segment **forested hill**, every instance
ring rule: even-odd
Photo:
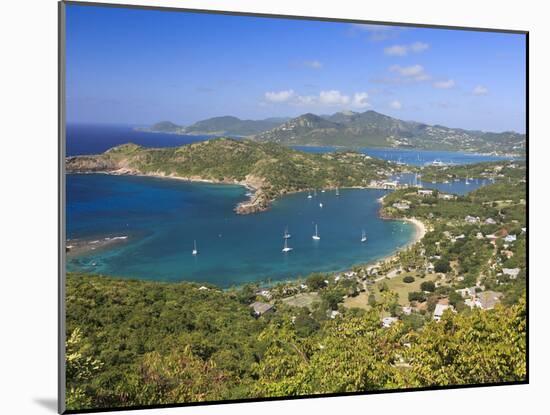
[[[133,144],[127,144],[115,147],[99,155],[69,157],[66,161],[66,168],[68,173],[103,172],[119,174],[136,174],[177,177],[192,180],[206,180],[218,183],[235,183],[247,185],[257,190],[251,203],[240,205],[243,209],[242,213],[265,209],[274,198],[285,193],[318,188],[367,186],[371,180],[383,178],[396,165],[353,152],[347,152],[324,154],[312,154],[294,150],[274,143],[263,143],[225,138],[220,138],[174,148],[146,148]]]
[[[498,132],[489,132],[448,127],[440,125],[431,125],[421,122],[401,120],[372,110],[363,112],[344,111],[326,115],[307,113],[294,118],[274,117],[261,120],[243,120],[233,116],[224,116],[205,119],[188,126],[177,125],[169,121],[160,122],[142,130],[146,131],[196,135],[229,136],[246,136],[257,140],[277,143],[285,145],[310,145],[352,147],[385,147],[494,153],[525,154],[526,136],[512,131]]]
[[[371,110],[362,113],[349,111],[320,116],[308,113],[292,119],[281,125],[255,136],[256,140],[274,142],[287,145],[323,145],[353,147],[388,147],[477,152],[486,153],[509,153],[520,154],[525,151],[525,135],[512,132],[505,132],[497,133],[451,128],[439,125],[430,125],[418,122],[400,120]]]
[[[289,119],[287,118],[269,118],[261,120],[245,120],[232,116],[221,116],[202,120],[188,126],[178,125],[169,121],[163,121],[141,130],[152,132],[160,132],[191,135],[205,135],[222,136],[226,135],[235,136],[247,136],[257,134],[274,128]]]
[[[337,319],[328,319],[325,304],[311,317],[306,309],[279,304],[275,313],[254,320],[248,306],[255,296],[247,289],[223,292],[213,287],[202,288],[197,284],[188,283],[174,284],[121,280],[83,275],[67,275],[67,407],[72,410],[81,409],[166,404],[207,401],[407,388],[523,381],[526,375],[526,306],[524,297],[513,307],[498,306],[490,311],[475,310],[463,314],[445,313],[441,322],[428,321],[420,331],[400,322],[387,329],[380,324],[381,309],[375,308],[367,312],[357,309],[346,312]]]

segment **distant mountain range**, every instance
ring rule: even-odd
[[[508,153],[521,154],[525,152],[526,136],[515,132],[506,132],[496,133],[462,129],[401,120],[371,110],[362,113],[350,111],[340,112],[330,115],[318,115],[307,113],[291,119],[277,118],[270,118],[262,120],[243,120],[229,116],[210,118],[186,127],[180,126],[167,121],[156,124],[145,130],[155,132],[167,132],[180,134],[245,136],[252,139],[264,142],[273,142],[285,145],[307,145],[353,147],[385,147],[480,152],[485,153]]]
[[[146,131],[194,135],[233,136],[249,136],[261,133],[272,129],[289,120],[289,118],[269,118],[262,120],[242,120],[236,117],[230,116],[222,116],[207,119],[195,123],[189,126],[183,126],[175,124],[169,121],[163,121],[155,124],[149,128],[141,129]]]

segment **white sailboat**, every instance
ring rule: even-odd
[[[196,256],[198,253],[197,247],[196,240],[194,240],[194,247],[192,251],[192,255]]]
[[[323,203],[321,203],[323,202],[319,203],[319,207],[322,208],[323,208]]]
[[[288,239],[291,238],[291,234],[288,231],[288,227],[286,227],[284,233],[283,237],[284,239]]]
[[[335,195],[338,196],[340,195],[338,186],[336,189]]]
[[[468,177],[466,177],[465,184],[468,185],[471,183],[469,182]]]
[[[293,248],[289,247],[287,243],[287,239],[285,239],[284,242],[284,246],[282,250],[282,252],[287,253],[285,252],[289,252],[293,250]]]
[[[315,228],[315,233],[312,237],[312,239],[316,240],[320,240],[321,239],[318,233],[318,227],[316,223]]]
[[[363,242],[363,243],[367,241],[367,237],[365,232],[363,229],[362,232],[361,242]]]
[[[307,198],[310,199],[312,198],[312,196],[310,192],[309,191]]]

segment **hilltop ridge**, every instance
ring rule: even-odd
[[[318,115],[309,112],[293,118],[268,118],[261,120],[244,120],[231,116],[215,117],[200,121],[188,126],[181,126],[166,120],[141,130],[153,132],[165,132],[178,134],[224,136],[241,136],[264,142],[273,142],[287,146],[298,145],[337,146],[350,148],[357,147],[384,147],[439,150],[502,154],[524,154],[526,144],[526,135],[511,131],[499,132],[488,132],[458,128],[452,128],[436,124],[432,125],[414,121],[405,121],[371,110],[363,112],[343,111],[332,114]]]
[[[88,155],[68,157],[66,161],[66,169],[68,173],[99,173],[139,175],[166,177],[194,181],[205,181],[215,183],[227,183],[243,185],[255,190],[249,200],[241,203],[236,209],[237,213],[245,214],[267,209],[274,199],[286,193],[324,188],[347,187],[368,187],[372,181],[385,178],[396,166],[389,162],[371,158],[362,154],[349,151],[325,154],[311,154],[291,149],[277,144],[227,138],[219,138],[173,148],[146,148],[130,143],[114,147],[99,155]]]

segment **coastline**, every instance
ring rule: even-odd
[[[261,182],[253,180],[240,181],[228,180],[214,180],[193,176],[185,177],[157,172],[146,173],[138,172],[132,169],[124,168],[110,171],[94,171],[70,173],[68,174],[100,174],[143,177],[180,180],[192,183],[227,184],[242,186],[249,190],[246,200],[241,201],[234,209],[236,214],[247,214],[268,209],[271,201],[267,202],[260,200],[266,197],[261,188]],[[367,262],[357,262],[339,270],[329,271],[332,273],[345,272],[356,266],[363,266],[369,268],[375,267],[384,262],[394,260],[400,252],[407,249],[421,240],[427,232],[426,224],[416,218],[396,218],[386,217],[379,212],[379,217],[385,220],[409,222],[415,227],[413,236],[410,241],[380,258],[368,260]],[[88,252],[107,248],[115,242],[124,242],[129,238],[125,237],[108,238],[96,240],[67,241],[67,245],[74,244],[71,248],[67,250],[69,256],[78,256]],[[350,187],[344,187],[341,189],[377,189],[377,187],[369,186],[354,186]],[[281,193],[280,196],[308,191],[308,189]],[[259,286],[266,286],[263,280],[258,280]],[[382,204],[385,196],[378,198],[378,202]],[[293,279],[291,283],[298,283],[300,279]],[[327,187],[326,190],[334,190],[336,187]]]
[[[117,176],[130,176],[180,180],[193,183],[226,184],[244,186],[250,193],[247,199],[240,202],[234,207],[234,212],[238,214],[248,214],[260,212],[268,210],[271,204],[279,197],[296,193],[318,190],[335,190],[338,186],[332,186],[322,187],[318,189],[310,188],[280,192],[275,197],[269,198],[262,188],[266,185],[261,177],[249,176],[244,181],[206,179],[199,176],[178,176],[172,173],[156,172],[145,173],[129,168],[121,168],[116,170],[101,170],[95,171],[91,170],[75,171],[67,171],[66,174],[103,174]],[[338,187],[341,189],[375,189],[388,190],[382,186],[364,185],[366,186],[346,186]]]

